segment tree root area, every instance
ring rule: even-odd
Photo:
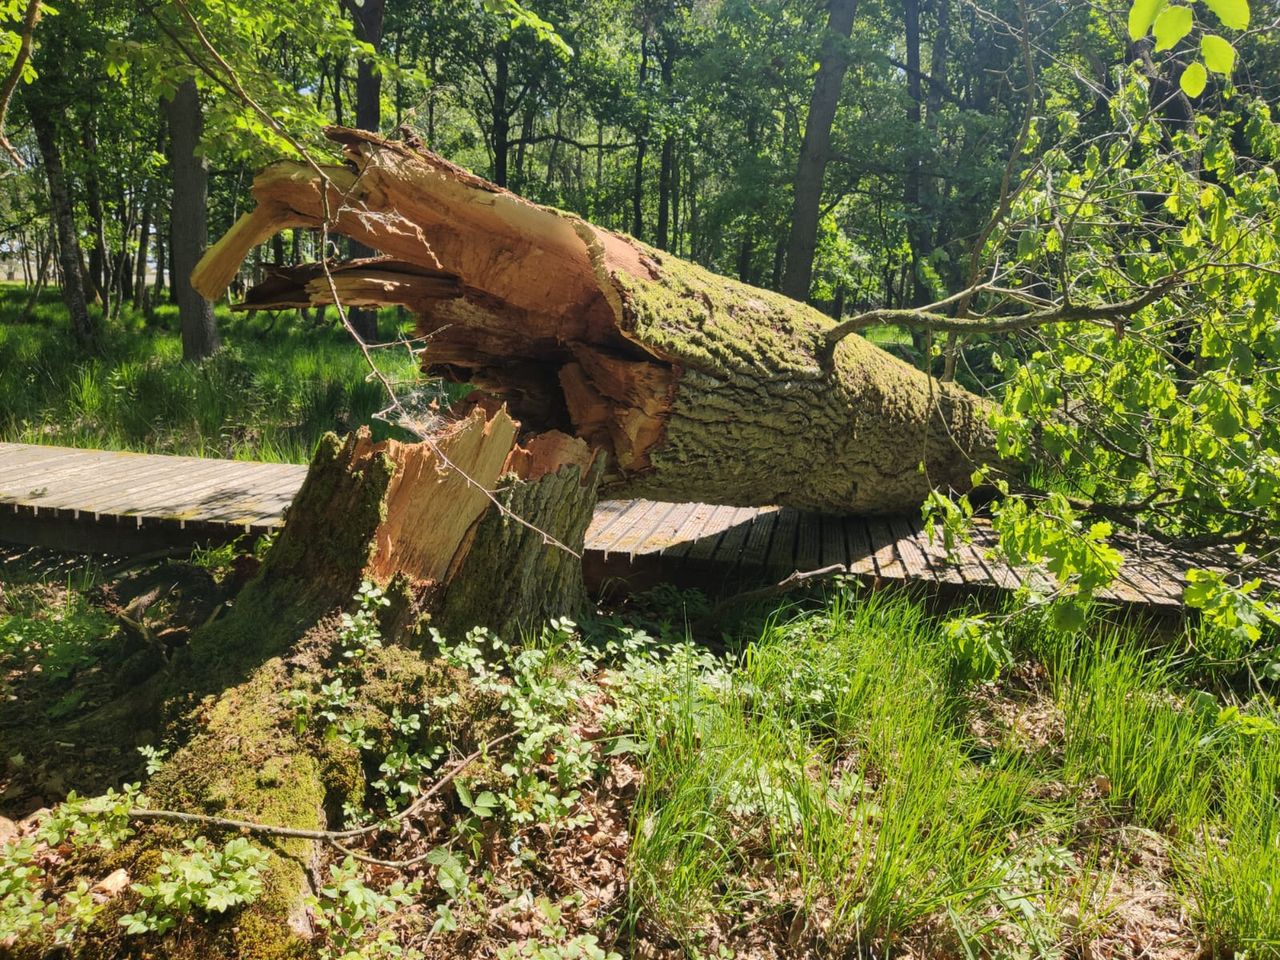
[[[198,564],[161,560],[122,569],[98,558],[47,551],[0,547],[6,558],[0,580],[0,810],[0,832],[13,830],[11,823],[62,801],[70,790],[87,796],[141,777],[146,765],[138,747],[162,747],[162,719],[152,691],[195,629],[219,617],[257,561],[247,555],[217,574]]]

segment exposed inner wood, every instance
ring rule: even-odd
[[[356,463],[383,453],[397,465],[386,494],[386,516],[377,533],[377,550],[369,564],[369,572],[383,583],[399,572],[416,581],[443,581],[461,556],[474,525],[491,504],[485,492],[493,489],[514,446],[517,426],[503,409],[489,419],[479,410],[455,424],[429,444],[388,441],[374,444],[365,437],[355,450]]]
[[[354,306],[400,304],[419,310],[432,301],[461,297],[461,287],[455,275],[388,258],[362,258],[330,265],[327,276],[323,264],[314,263],[285,267],[267,266],[265,279],[252,288],[242,303],[235,305],[238,310],[299,308],[321,303],[333,303],[334,288],[342,304]]]

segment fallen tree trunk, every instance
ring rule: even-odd
[[[842,341],[829,363],[823,356],[830,319],[801,303],[723,277],[562,212],[535,205],[407,142],[392,142],[364,132],[333,127],[328,135],[343,146],[348,164],[317,171],[301,162],[278,162],[255,180],[256,205],[208,252],[193,274],[194,287],[211,300],[221,295],[250,249],[281,230],[325,224],[384,255],[343,264],[278,269],[246,299],[247,309],[341,302],[353,306],[401,304],[417,313],[427,372],[470,383],[505,402],[530,432],[554,430],[582,438],[605,455],[604,493],[743,505],[781,504],[836,513],[892,512],[916,508],[932,486],[968,488],[974,464],[997,461],[986,402],[953,385],[938,382],[854,335]]]

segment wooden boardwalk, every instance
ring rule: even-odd
[[[1026,578],[1045,582],[1035,571],[1014,571],[989,559],[990,533],[980,528],[977,539],[948,560],[940,543],[930,543],[918,517],[825,517],[784,508],[751,508],[627,500],[601,502],[587,534],[585,564],[589,580],[599,584],[615,578],[643,586],[663,580],[733,591],[785,578],[791,573],[839,565],[865,580],[931,583],[958,592],[1016,588]],[[306,466],[261,463],[0,443],[0,541],[125,554],[270,532],[282,524],[285,510],[304,479]],[[1120,578],[1105,595],[1121,602],[1171,610],[1179,608],[1185,568],[1206,562],[1146,544],[1128,546]]]

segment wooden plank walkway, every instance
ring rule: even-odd
[[[1040,579],[1039,573],[1014,571],[987,557],[991,532],[985,531],[949,559],[939,542],[931,544],[917,517],[829,518],[784,508],[746,508],[633,500],[601,502],[587,534],[585,564],[589,580],[599,584],[618,577],[638,586],[666,580],[734,592],[795,573],[840,563],[856,576],[873,581],[931,583],[947,590],[1014,590],[1026,577]],[[261,463],[0,443],[0,541],[125,554],[269,532],[283,524],[284,512],[306,476],[306,466]],[[1105,595],[1121,602],[1169,610],[1179,609],[1185,568],[1207,562],[1146,543],[1129,547],[1120,579]]]

